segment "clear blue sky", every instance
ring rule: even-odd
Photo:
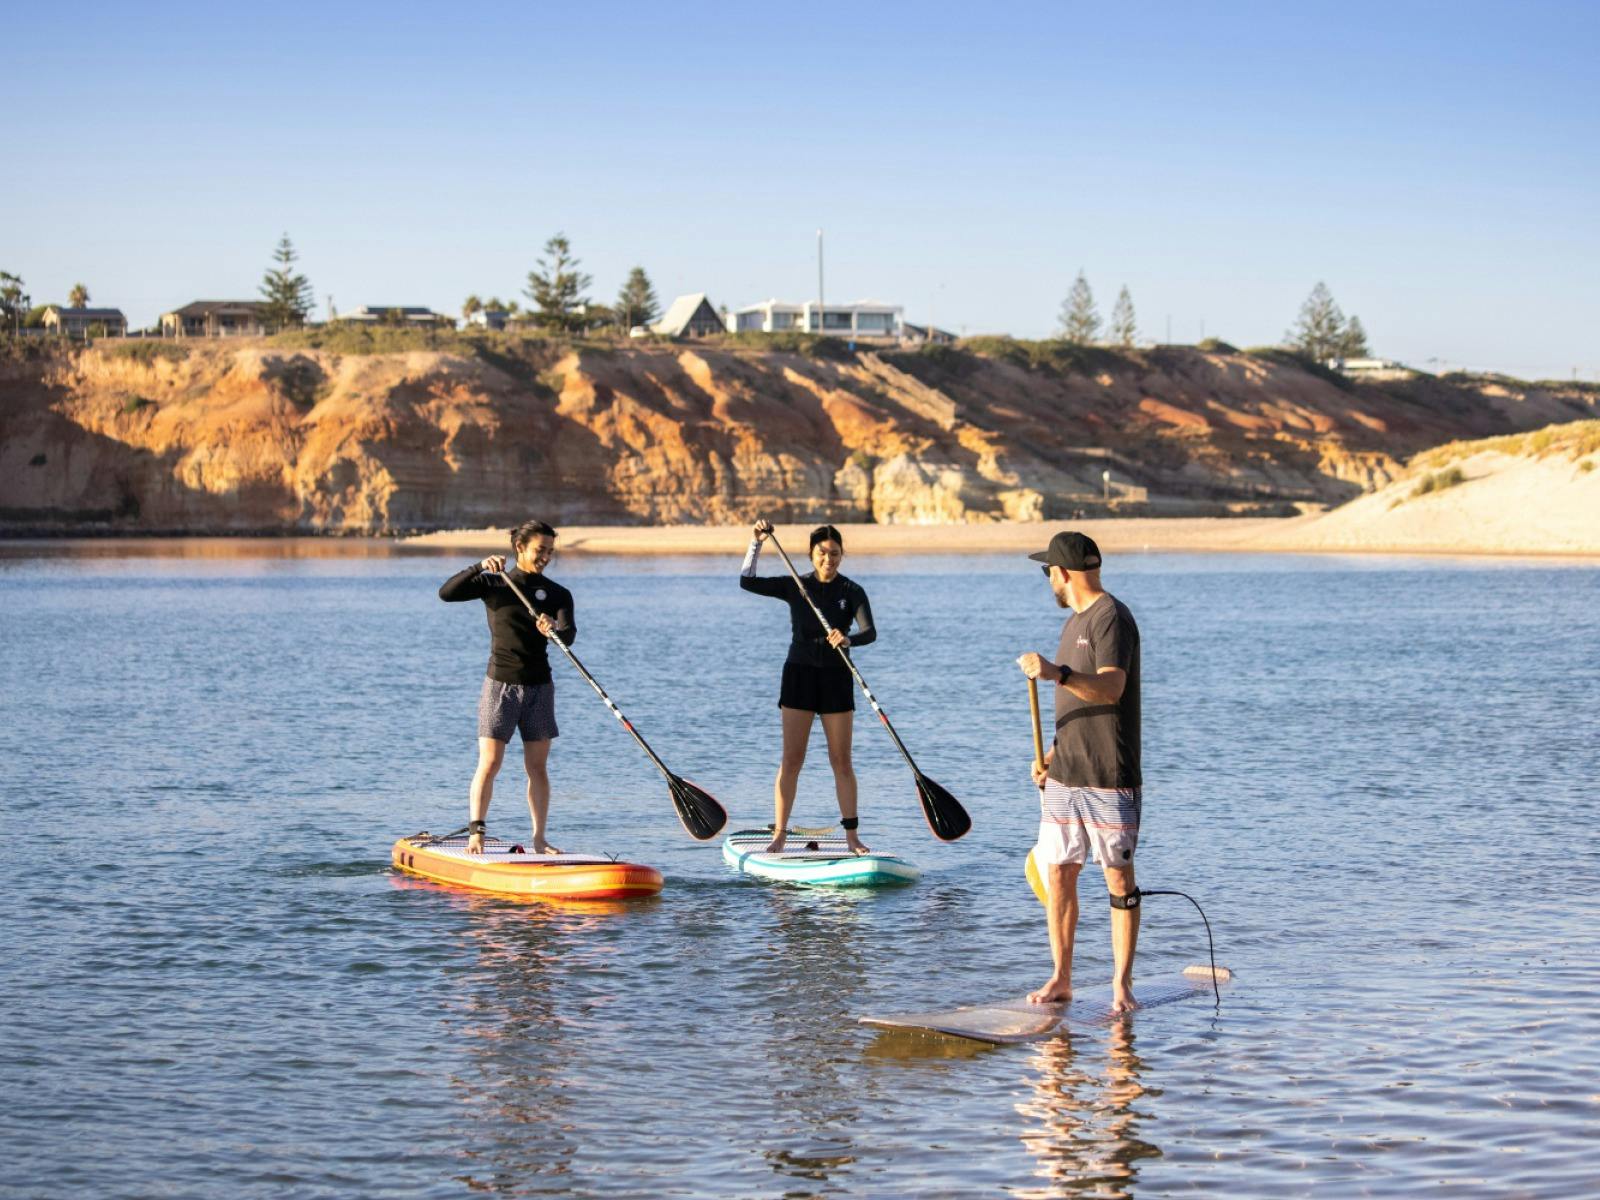
[[[1244,345],[1278,341],[1318,279],[1367,327],[1375,352],[1411,361],[1600,379],[1600,3],[1331,3],[688,5],[413,4],[378,3],[15,5],[0,37],[10,100],[0,131],[0,266],[23,276],[36,302],[62,299],[76,280],[139,324],[194,298],[253,297],[279,233],[290,232],[321,304],[424,304],[456,313],[466,294],[517,294],[548,235],[564,230],[607,301],[633,264],[645,265],[663,298],[704,289],[718,305],[815,295],[815,229],[826,229],[829,299],[886,299],[955,330],[1047,337],[1076,271],[1085,270],[1104,314],[1126,283],[1145,336],[1188,342],[1206,333]]]

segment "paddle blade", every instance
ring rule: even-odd
[[[925,818],[931,830],[938,839],[949,842],[960,838],[971,830],[971,819],[959,801],[938,783],[919,773],[916,778],[918,790]]]
[[[727,824],[727,814],[719,802],[703,789],[688,781],[674,775],[669,778],[673,802],[680,820],[687,832],[697,840],[706,841],[716,836]]]

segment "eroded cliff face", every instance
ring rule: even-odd
[[[69,357],[0,368],[0,529],[45,531],[374,533],[505,524],[535,513],[559,523],[741,522],[759,513],[791,520],[927,522],[1039,519],[1105,510],[1105,470],[1120,511],[1199,512],[1246,504],[1336,503],[1389,482],[1404,457],[1447,440],[1510,432],[1593,414],[1583,397],[1497,385],[1475,388],[1428,380],[1345,388],[1286,362],[1172,347],[1128,356],[1092,355],[1090,368],[1066,370],[961,351],[808,355],[709,344],[573,350],[534,341],[475,350],[352,355],[251,344],[193,344],[174,350],[109,342]]]

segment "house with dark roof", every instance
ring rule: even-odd
[[[455,328],[455,319],[422,306],[401,306],[363,305],[349,312],[340,312],[335,319],[342,322],[373,325],[378,324],[395,324],[409,327],[424,326],[440,326]]]
[[[267,332],[263,317],[266,304],[258,301],[196,301],[161,316],[162,336],[181,337],[261,336]]]
[[[45,330],[71,337],[106,336],[126,336],[127,320],[119,308],[77,308],[58,305],[49,305],[43,315],[42,320]]]
[[[923,326],[903,321],[900,335],[902,342],[921,344],[929,344],[952,345],[958,340],[957,335],[946,330],[931,326]]]
[[[651,326],[652,332],[669,338],[710,336],[727,332],[726,323],[703,292],[677,297],[658,321]]]

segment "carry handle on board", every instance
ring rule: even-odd
[[[853,662],[844,645],[834,647],[862,690],[876,714],[913,772],[927,825],[936,837],[944,841],[956,841],[971,829],[971,820],[959,801],[945,789],[920,771],[863,677]],[[770,522],[764,522],[767,526],[767,535],[772,541],[802,596],[821,625],[825,636],[832,632],[833,628],[807,592],[801,579],[778,540]]]
[[[712,839],[727,823],[727,814],[719,802],[698,786],[672,773],[611,699],[603,688],[565,643],[553,633],[546,635],[548,641],[559,647],[565,656],[599,696],[611,713],[630,734],[666,778],[678,817],[691,836],[702,841]],[[537,623],[538,614],[515,581],[505,571],[496,572],[512,590]]]

